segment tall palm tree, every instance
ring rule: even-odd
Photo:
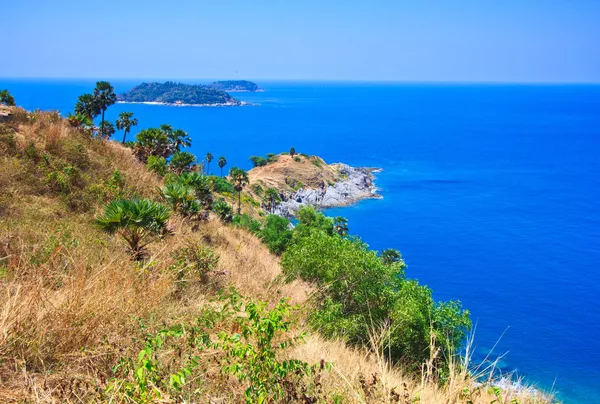
[[[84,94],[79,96],[77,102],[75,106],[74,111],[76,115],[82,115],[92,120],[100,114],[100,109],[96,99],[92,94]]]
[[[268,188],[265,192],[264,199],[263,197],[263,202],[265,205],[269,207],[269,213],[273,213],[276,204],[281,201],[281,198],[279,193],[276,188]]]
[[[103,214],[97,218],[96,223],[102,230],[110,234],[119,234],[125,239],[135,260],[143,260],[145,247],[162,236],[167,233],[167,222],[170,216],[170,212],[168,208],[151,200],[143,199],[137,199],[127,200],[123,199],[114,201],[107,205]]]
[[[105,127],[104,126],[104,118],[106,109],[110,106],[116,103],[117,99],[114,89],[110,83],[105,81],[100,81],[96,83],[93,95],[96,101],[98,107],[101,112],[101,128]],[[101,132],[101,136],[104,137],[104,132]]]
[[[118,130],[123,130],[124,134],[122,143],[125,143],[127,134],[129,133],[132,127],[138,125],[138,119],[133,117],[133,112],[121,112],[116,122],[116,126]]]
[[[211,175],[210,174],[210,163],[213,159],[213,155],[209,152],[208,151],[205,157],[205,158],[207,162],[207,174]]]
[[[235,190],[238,192],[238,215],[242,214],[241,213],[241,192],[246,185],[248,184],[249,180],[248,175],[246,171],[237,167],[231,167],[229,174]]]
[[[293,158],[296,153],[297,155],[295,148],[293,147],[291,147],[289,153],[292,158]]]
[[[223,177],[223,169],[225,165],[226,167],[227,162],[224,156],[220,156],[218,160],[218,165],[221,171],[221,177]]]

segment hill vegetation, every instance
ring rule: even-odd
[[[223,91],[230,92],[254,92],[261,91],[261,88],[255,83],[250,81],[244,80],[228,80],[224,81],[219,81],[213,82],[210,86]]]
[[[154,82],[149,83],[143,83],[123,94],[119,95],[118,100],[121,102],[145,102],[160,103],[178,105],[223,105],[234,106],[241,105],[240,101],[232,97],[224,91],[213,86],[209,85],[193,85],[171,82],[160,83]]]
[[[0,227],[0,390],[0,402],[279,402],[524,403],[547,403],[549,398],[510,383],[497,387],[493,363],[474,368],[469,365],[469,354],[458,356],[471,324],[467,313],[458,302],[435,302],[429,289],[408,278],[400,253],[394,250],[375,252],[350,233],[345,218],[329,218],[311,208],[302,208],[293,229],[287,219],[267,213],[272,193],[262,191],[263,201],[257,201],[254,179],[243,170],[232,166],[228,178],[206,175],[203,163],[193,154],[177,158],[192,138],[168,125],[139,131],[133,144],[123,145],[98,135],[98,131],[76,119],[62,119],[56,112],[31,112],[12,106],[9,119],[0,125]]]

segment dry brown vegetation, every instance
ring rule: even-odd
[[[283,192],[292,192],[294,188],[299,182],[310,188],[323,188],[339,179],[339,167],[335,164],[328,165],[324,160],[317,156],[297,155],[293,158],[290,155],[283,154],[276,156],[277,161],[262,166],[256,167],[249,171],[250,184],[260,184],[264,188],[273,187]]]
[[[143,345],[144,337],[173,324],[192,324],[210,310],[218,310],[217,291],[234,285],[241,294],[273,304],[285,296],[300,306],[293,332],[308,331],[307,341],[285,352],[285,356],[316,364],[323,360],[332,363],[332,369],[320,373],[318,401],[322,402],[479,403],[546,403],[548,399],[524,390],[503,389],[500,397],[455,365],[446,387],[440,387],[425,366],[422,376],[408,376],[399,369],[389,366],[380,353],[384,333],[374,333],[370,349],[350,349],[341,341],[326,341],[303,327],[303,311],[310,309],[307,302],[312,287],[299,281],[283,283],[278,259],[252,234],[211,219],[195,231],[181,218],[173,218],[174,235],[150,246],[150,257],[144,264],[134,263],[126,253],[124,242],[99,231],[93,224],[95,209],[116,192],[154,197],[160,180],[138,163],[129,150],[116,143],[92,139],[72,128],[54,113],[30,113],[15,108],[11,122],[0,125],[0,317],[0,402],[66,402],[127,401],[118,386],[107,393],[115,367],[123,357],[136,357]],[[218,364],[219,352],[208,349],[200,355],[202,362],[189,383],[196,388],[195,402],[242,402],[244,383],[220,373]],[[209,274],[208,281],[191,280],[183,283],[169,269],[175,262],[173,252],[192,243],[209,247],[219,256],[218,266]],[[76,178],[71,178],[64,188],[54,187],[44,154],[53,170],[62,170],[71,164],[79,168]],[[165,350],[160,359],[168,366],[175,366],[185,348]],[[216,321],[211,333],[231,331],[233,326],[229,320]],[[124,179],[118,190],[109,184],[117,168]],[[164,394],[160,402],[178,402],[183,398]],[[290,162],[284,164],[305,164],[308,177],[314,165],[308,161],[304,163]],[[260,178],[268,179],[268,165]]]

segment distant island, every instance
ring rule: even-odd
[[[170,105],[185,106],[238,106],[248,104],[233,97],[226,92],[213,85],[194,85],[172,82],[159,83],[157,82],[143,83],[133,88],[127,92],[118,96],[118,102],[127,103],[140,103]]]
[[[217,89],[228,92],[260,92],[264,91],[255,83],[250,81],[244,80],[227,80],[225,81],[217,81],[211,84],[210,86]]]

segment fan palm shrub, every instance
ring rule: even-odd
[[[96,219],[96,224],[104,231],[110,234],[119,234],[128,243],[130,252],[135,260],[139,260],[143,259],[147,245],[163,237],[167,232],[167,223],[170,217],[170,211],[166,206],[147,199],[123,199],[116,200],[107,205],[103,214]]]

